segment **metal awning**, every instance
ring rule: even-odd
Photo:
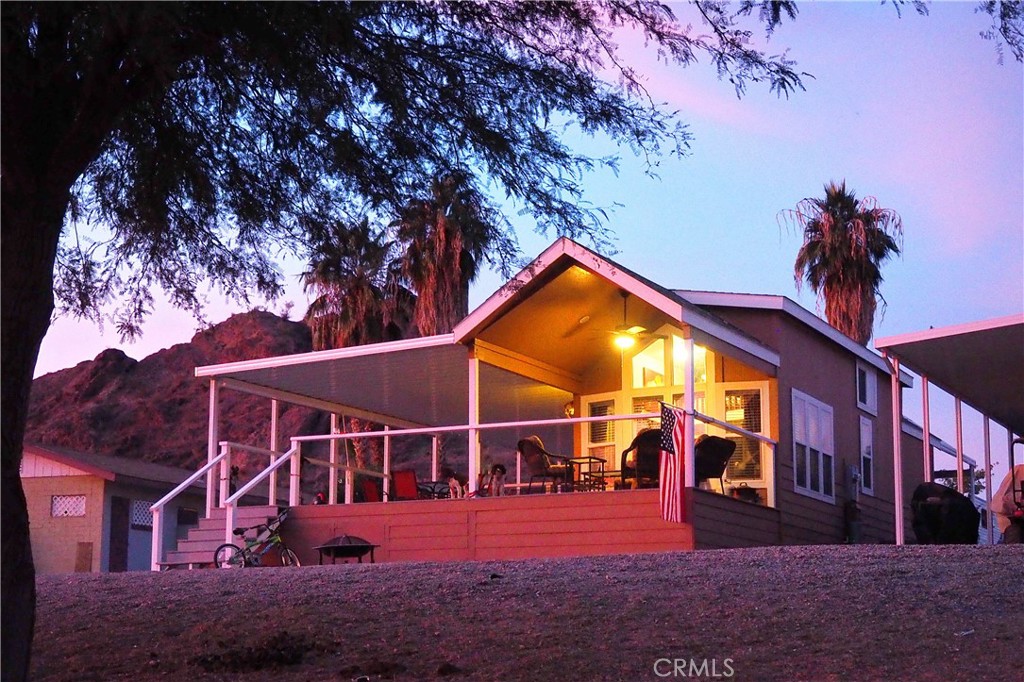
[[[927,378],[932,383],[1018,434],[1024,433],[1024,313],[1001,318],[876,339],[875,348],[899,359],[904,366]]]
[[[469,349],[445,335],[200,367],[195,370],[196,376],[220,381],[229,388],[284,401],[369,419],[399,427],[439,426],[467,424],[469,408]],[[480,384],[486,387],[479,395],[481,421],[538,419],[561,415],[563,406],[572,396],[566,392],[494,366],[480,363]]]

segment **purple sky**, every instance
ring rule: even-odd
[[[663,160],[657,181],[646,176],[639,162],[625,155],[619,176],[598,172],[586,179],[587,197],[594,205],[617,206],[607,221],[617,237],[615,260],[667,287],[783,294],[816,311],[813,295],[795,290],[791,267],[799,246],[799,237],[779,225],[777,213],[810,196],[822,196],[824,182],[843,179],[860,196],[870,195],[902,215],[905,232],[904,256],[884,266],[887,311],[875,324],[878,337],[1020,313],[1024,308],[1024,93],[1021,65],[1010,56],[999,66],[994,44],[977,35],[989,27],[989,16],[975,13],[975,3],[932,3],[927,18],[906,9],[900,19],[891,5],[859,3],[801,4],[798,20],[777,30],[768,46],[772,52],[784,50],[815,78],[806,79],[807,90],[784,100],[754,88],[740,101],[706,63],[683,69],[660,66],[626,35],[621,43],[647,76],[651,96],[678,110],[694,136],[691,155],[681,160]],[[121,347],[135,359],[191,338],[197,325],[187,314],[160,305],[147,324],[142,341],[123,345],[109,324],[101,334],[94,324],[58,319],[43,342],[36,376],[91,359],[107,347]],[[265,307],[278,312],[291,300],[293,320],[301,316],[307,303],[295,278],[302,265],[284,263],[289,285],[286,297]],[[554,239],[532,234],[533,224],[517,218],[523,255],[531,259]],[[208,319],[215,323],[240,310],[211,293]],[[481,302],[502,282],[488,273],[472,291],[472,306]],[[933,431],[950,443],[955,438],[948,422],[933,422]],[[580,143],[598,155],[611,151],[601,139]],[[980,432],[980,417],[968,410],[969,427]],[[933,409],[943,410],[944,397],[932,395]],[[993,443],[1005,443],[1005,432],[993,430]],[[908,394],[908,414],[913,417],[915,397]],[[689,17],[690,8],[678,7],[680,16]]]

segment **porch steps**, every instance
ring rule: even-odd
[[[215,549],[225,542],[225,509],[219,508],[213,510],[210,517],[200,519],[198,526],[190,529],[187,537],[179,541],[176,549],[168,552],[164,560],[159,564],[162,570],[176,568],[193,568],[212,567]],[[280,512],[279,507],[269,505],[240,507],[236,509],[235,526],[252,526],[273,520]]]

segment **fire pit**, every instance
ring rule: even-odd
[[[355,558],[362,564],[362,557],[368,553],[370,557],[370,563],[374,563],[374,550],[379,546],[359,537],[347,535],[342,535],[331,539],[321,545],[314,547],[319,553],[319,564],[322,565],[324,556],[329,556],[334,564],[338,558],[348,559]]]

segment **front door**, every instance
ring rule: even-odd
[[[128,570],[128,544],[130,513],[130,501],[126,498],[114,496],[111,500],[110,527],[110,546],[108,570],[112,572],[123,572]]]

